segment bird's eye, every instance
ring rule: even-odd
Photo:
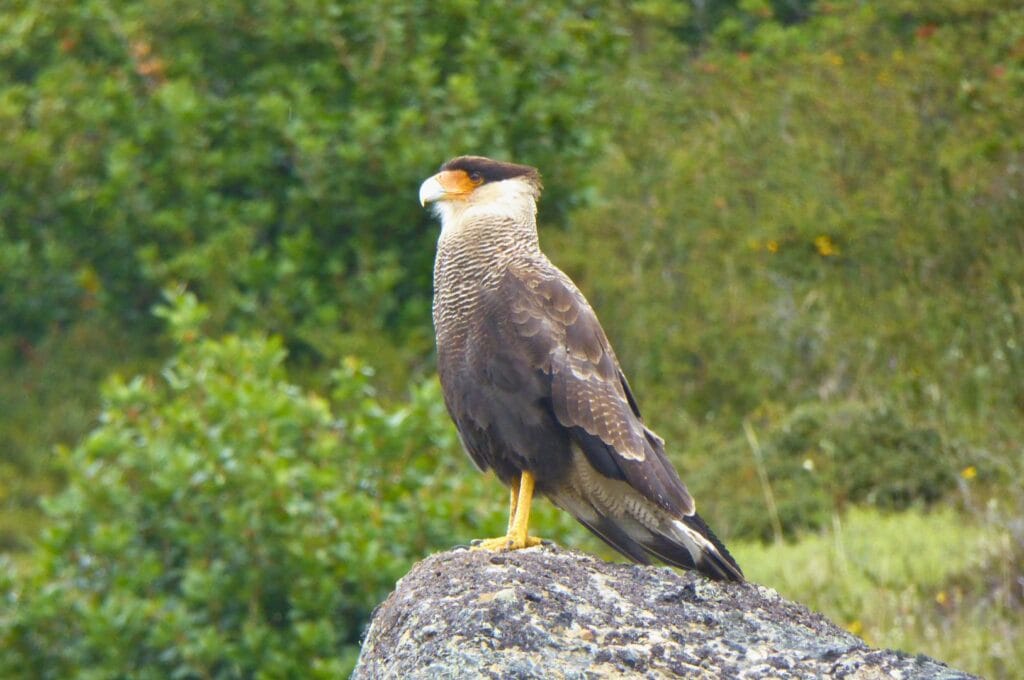
[[[469,178],[474,184],[478,184],[482,183],[483,179],[482,175],[478,172],[473,172],[469,174]]]

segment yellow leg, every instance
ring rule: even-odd
[[[514,481],[511,488],[510,501],[510,515],[507,536],[484,540],[474,544],[473,548],[496,551],[509,550],[515,550],[538,545],[542,542],[539,538],[528,535],[528,524],[535,482],[533,475],[524,471],[519,480]]]

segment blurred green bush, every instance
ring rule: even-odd
[[[721,501],[710,488],[696,497],[708,497],[710,510],[727,518],[727,526],[732,534],[769,539],[780,530],[779,538],[799,536],[803,531],[824,528],[850,505],[869,505],[887,511],[903,510],[915,505],[926,506],[946,497],[954,490],[963,455],[934,428],[915,426],[888,405],[853,402],[836,403],[809,403],[780,415],[779,419],[762,418],[757,426],[745,422],[746,434],[718,448],[716,456],[701,471],[702,480],[713,480],[716,487],[730,489],[729,497]],[[752,502],[736,502],[737,498],[757,499]],[[758,473],[758,464],[763,466],[764,478]]]
[[[92,677],[344,677],[354,661],[360,632],[369,614],[416,557],[453,542],[469,513],[464,477],[453,472],[464,464],[434,379],[414,387],[405,405],[388,409],[375,398],[368,369],[353,358],[335,372],[330,402],[287,381],[281,340],[230,336],[218,342],[201,336],[197,325],[207,313],[190,295],[176,295],[164,310],[182,346],[156,378],[112,379],[105,388],[101,424],[67,455],[69,475],[66,489],[46,502],[50,523],[31,567],[17,584],[7,582],[0,605],[0,676],[45,678]]]
[[[565,216],[578,198],[572,190],[601,146],[596,84],[629,44],[621,27],[628,13],[615,3],[503,4],[345,1],[341,3],[235,2],[10,1],[0,6],[0,364],[0,469],[11,482],[0,488],[0,546],[24,545],[18,529],[39,493],[60,485],[59,468],[48,451],[83,435],[96,412],[98,383],[107,372],[155,368],[170,350],[149,312],[163,286],[185,283],[210,305],[210,332],[268,332],[281,336],[305,383],[327,388],[322,376],[345,355],[368,357],[382,370],[378,381],[393,394],[405,394],[405,380],[427,374],[432,345],[429,316],[430,275],[436,226],[416,202],[416,187],[439,163],[460,152],[490,153],[557,169],[561,177],[544,197],[547,214]]]
[[[810,21],[792,26],[754,12],[739,44],[735,36],[718,36],[679,71],[635,69],[629,86],[645,93],[644,104],[624,116],[592,178],[592,202],[573,213],[569,231],[544,230],[541,241],[588,295],[616,347],[647,420],[663,437],[713,526],[762,536],[772,530],[743,426],[748,420],[764,438],[766,475],[776,489],[784,529],[816,525],[848,499],[892,507],[932,500],[953,488],[957,466],[977,465],[1000,483],[985,487],[983,495],[1012,515],[1024,502],[1012,480],[1024,432],[1024,210],[1020,183],[1024,144],[1024,10],[1011,3],[949,3],[920,7],[911,3],[821,3]],[[828,472],[801,473],[802,449],[820,451],[819,438],[833,443]],[[722,488],[744,489],[752,508],[737,509],[733,490],[723,499]],[[806,430],[803,436],[781,437],[787,427]],[[654,50],[641,57],[662,64],[663,55]],[[739,469],[720,464],[726,450]]]
[[[592,157],[602,136],[596,127],[593,84],[626,47],[616,3],[566,3],[550,5],[393,2],[384,4],[360,0],[298,7],[285,2],[91,2],[7,3],[0,17],[0,140],[5,150],[0,161],[0,304],[5,310],[0,331],[34,342],[51,327],[96,306],[112,318],[145,327],[158,291],[169,279],[189,282],[211,305],[212,322],[222,329],[256,328],[281,334],[292,348],[329,358],[375,346],[366,338],[385,329],[400,336],[404,357],[427,351],[429,275],[436,229],[415,201],[416,187],[428,171],[458,152],[488,153],[557,168],[566,181],[556,183],[546,198],[550,214],[566,213],[583,160]]]
[[[68,478],[64,490],[45,501],[48,525],[29,559],[17,567],[0,557],[0,676],[7,678],[214,678],[345,677],[355,663],[360,637],[372,611],[416,559],[431,552],[504,531],[508,495],[496,482],[473,471],[446,413],[436,377],[414,384],[403,402],[391,406],[376,395],[372,368],[349,356],[332,374],[329,400],[288,381],[282,340],[263,336],[208,338],[201,329],[211,312],[189,292],[167,291],[167,303],[157,308],[178,348],[157,376],[114,377],[104,386],[100,424],[73,449],[64,452]],[[567,515],[539,506],[536,520],[554,539],[583,533]]]

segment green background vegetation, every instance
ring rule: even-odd
[[[1024,12],[1017,3],[964,0],[873,2],[780,0],[520,3],[161,0],[13,1],[0,8],[0,670],[3,677],[337,677],[351,669],[369,613],[417,558],[503,529],[505,493],[463,458],[433,375],[430,273],[437,227],[414,200],[419,182],[452,154],[480,153],[538,165],[545,177],[541,243],[588,295],[614,342],[649,422],[659,431],[707,517],[753,579],[824,612],[873,644],[924,653],[991,678],[1014,677],[1024,658],[1024,172]],[[568,518],[542,503],[534,527],[550,538],[612,557]]]

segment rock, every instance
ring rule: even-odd
[[[753,584],[724,584],[666,567],[649,567],[611,563],[549,545],[504,554],[458,549],[432,556],[415,565],[374,613],[353,678],[365,680],[431,678],[668,678],[681,676],[704,678],[972,678],[928,657],[874,649],[820,615],[780,597],[774,590]]]

